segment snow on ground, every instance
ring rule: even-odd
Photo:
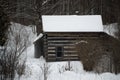
[[[32,44],[29,48],[28,46],[27,52],[27,56],[28,55],[26,63],[26,67],[24,75],[23,74],[20,80],[44,80],[44,73],[45,71],[46,72],[47,80],[120,80],[120,74],[117,75],[110,73],[97,74],[93,72],[86,72],[84,69],[83,71],[83,66],[81,62],[77,61],[71,61],[70,64],[71,68],[70,71],[66,69],[68,69],[68,63],[67,61],[59,62],[47,62],[49,63],[45,62],[45,61],[43,57],[38,58],[34,58],[34,47]],[[46,67],[46,70],[44,71],[44,63]]]
[[[29,47],[28,46],[27,52],[27,56],[26,67],[24,75],[21,77],[21,80],[41,80],[41,77],[43,73],[41,72],[43,72],[41,67],[42,67],[43,64],[44,66],[44,62],[45,62],[43,58],[42,57],[39,59],[34,58],[34,46],[33,45]]]

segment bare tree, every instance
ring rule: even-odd
[[[8,39],[9,38],[6,44],[0,54],[1,55],[0,60],[0,65],[1,69],[0,74],[1,75],[3,76],[0,76],[0,79],[3,80],[10,79],[8,80],[13,80],[15,76],[16,73],[15,72],[16,70],[19,75],[21,75],[24,71],[24,69],[22,69],[26,66],[24,66],[25,64],[25,60],[23,57],[23,62],[24,63],[20,62],[21,57],[21,56],[27,47],[28,43],[27,45],[28,34],[23,34],[23,32],[26,32],[24,28],[22,28],[17,31],[15,29],[16,26],[14,27],[9,28],[8,33],[9,33],[8,37],[9,35]],[[20,63],[21,63],[21,65],[19,64]],[[17,32],[14,32],[15,31]]]

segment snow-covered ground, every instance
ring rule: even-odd
[[[33,42],[36,36],[36,34],[34,34],[31,27],[27,26],[26,27],[27,33],[29,33],[30,34],[29,39],[31,44],[29,46],[24,52],[25,53],[27,53],[27,56],[25,72],[21,77],[20,80],[116,80],[120,80],[120,74],[116,75],[111,73],[105,73],[99,74],[92,72],[86,72],[84,69],[83,71],[83,66],[81,62],[77,61],[71,61],[70,64],[70,70],[68,70],[68,63],[67,61],[59,62],[49,62],[47,63],[43,57],[38,58],[34,58],[34,47]],[[21,26],[22,25],[16,23],[13,25],[17,26]],[[16,76],[15,80],[18,80],[17,75]],[[44,78],[45,76],[45,79]]]
[[[24,75],[22,76],[20,80],[41,80],[41,75],[43,78],[42,73],[43,75],[42,66],[43,66],[45,62],[43,58],[42,57],[39,59],[34,58],[34,47],[32,44],[29,48],[28,46],[27,53],[27,55],[26,66]]]
[[[47,80],[120,80],[120,74],[116,75],[111,73],[107,73],[97,74],[93,72],[86,72],[84,69],[83,71],[83,66],[81,62],[77,61],[72,61],[70,62],[71,66],[70,71],[68,69],[68,63],[67,61],[59,62],[50,62],[46,63],[43,57],[37,58],[39,59],[34,58],[34,47],[32,44],[29,48],[28,46],[27,52],[28,56],[27,55],[26,67],[24,75],[23,74],[20,80],[44,80],[44,71],[46,74]]]

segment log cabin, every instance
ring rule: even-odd
[[[86,15],[88,16],[42,16],[43,24],[44,40],[44,53],[43,53],[47,61],[56,61],[73,60],[79,60],[79,53],[81,52],[78,45],[85,44],[89,43],[88,42],[87,40],[93,40],[93,42],[99,40],[100,37],[105,35],[103,31],[102,21],[101,16],[97,15],[92,16]]]
[[[94,41],[98,41],[102,40],[102,37],[106,35],[105,34],[103,31],[103,28],[101,16],[100,15],[96,15],[88,16],[90,15],[84,16],[69,16],[65,15],[63,16],[42,16],[43,26],[43,34],[42,36],[38,36],[38,38],[39,39],[35,40],[35,47],[36,45],[35,52],[35,57],[40,57],[42,54],[46,59],[48,61],[55,61],[72,60],[79,60],[79,57],[80,59],[78,52],[79,54],[79,47],[78,45],[84,44],[88,44],[88,41],[86,40],[92,40],[94,43]],[[82,52],[81,50],[80,52]]]
[[[35,54],[35,58],[40,58],[38,57],[43,56],[46,60],[47,62],[63,61],[82,61],[85,70],[89,71],[104,72],[116,72],[116,73],[120,72],[120,57],[119,59],[120,53],[120,41],[104,32],[103,30],[102,19],[100,15],[86,15],[82,16],[66,15],[57,15],[55,16],[43,15],[42,18],[43,29],[43,33],[42,33],[36,38],[34,42]]]
[[[34,42],[35,48],[35,57],[38,58],[43,55],[47,62],[56,61],[82,61],[83,64],[85,69],[86,70],[90,71],[93,70],[97,72],[120,72],[120,67],[118,67],[120,62],[119,56],[120,50],[120,41],[109,35],[103,31],[102,19],[100,15],[91,15],[79,16],[67,15],[57,16],[52,16],[44,15],[46,16],[42,16],[43,29],[43,33],[42,33],[36,38]]]

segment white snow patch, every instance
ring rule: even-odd
[[[102,79],[103,80],[120,80],[120,78],[118,79],[116,75],[111,73],[104,73],[100,75]]]
[[[116,34],[118,31],[117,27],[118,29],[118,23],[111,23],[113,24],[104,25],[104,32],[105,32],[110,35],[116,38],[117,38]]]

